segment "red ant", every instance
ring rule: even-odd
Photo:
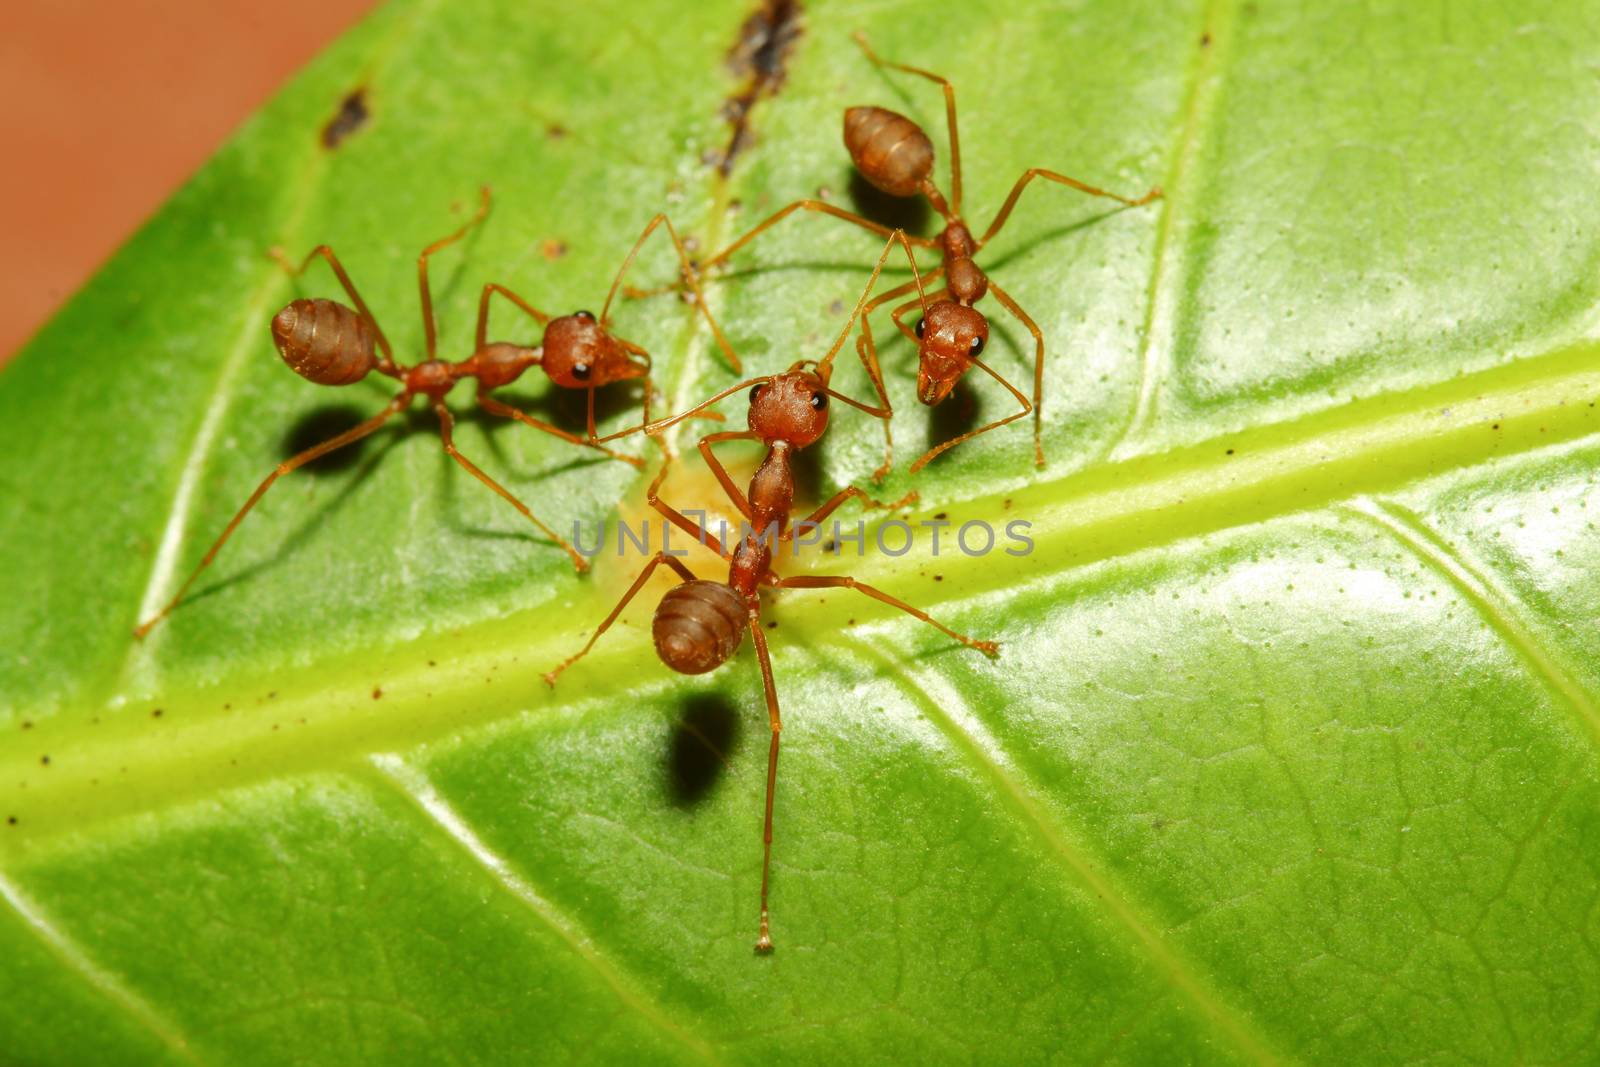
[[[409,368],[396,362],[389,341],[332,249],[325,244],[313,249],[297,267],[273,250],[293,276],[301,274],[319,256],[327,262],[355,307],[322,298],[300,298],[289,303],[272,318],[271,332],[279,354],[293,371],[318,385],[343,386],[358,382],[374,371],[399,381],[401,390],[378,415],[279,464],[252,493],[167,605],[135,629],[135,637],[143,638],[182,601],[190,586],[211,563],[237,527],[279,477],[373,433],[420,395],[430,402],[438,418],[444,451],[468,472],[503,498],[567,553],[579,573],[588,569],[587,561],[521,501],[458,451],[453,442],[454,419],[444,397],[463,379],[477,379],[477,403],[490,414],[512,419],[642,469],[644,460],[607,449],[595,433],[594,393],[612,382],[642,378],[644,418],[649,420],[651,397],[651,358],[644,348],[609,333],[609,310],[624,274],[650,234],[664,224],[682,263],[685,277],[718,342],[736,372],[741,366],[703,300],[685,248],[666,216],[658,215],[646,226],[624,260],[598,319],[588,310],[552,319],[500,284],[486,284],[480,294],[474,353],[457,363],[436,358],[437,334],[428,275],[429,257],[461,239],[488,214],[491,199],[489,188],[483,187],[477,213],[459,229],[427,246],[418,257],[418,277],[427,358]],[[531,416],[488,395],[514,381],[537,364],[557,387],[587,390],[587,437],[580,437]],[[540,347],[487,341],[489,301],[496,292],[511,301],[546,328]]]
[[[1043,168],[1030,168],[1018,179],[1000,210],[981,237],[975,238],[961,216],[962,178],[954,88],[946,78],[923,69],[884,61],[859,31],[853,37],[873,64],[927,78],[944,87],[951,160],[951,196],[948,203],[931,179],[935,156],[931,141],[917,122],[881,107],[850,107],[844,115],[844,140],[855,166],[868,183],[895,197],[923,196],[946,223],[938,238],[908,237],[910,244],[940,251],[943,264],[925,276],[930,280],[944,274],[944,288],[891,311],[897,329],[917,343],[919,351],[917,399],[930,407],[945,399],[965,373],[975,365],[1005,386],[1018,401],[1021,410],[940,444],[919,457],[910,468],[915,473],[941,453],[969,439],[1034,413],[1035,464],[1043,467],[1041,409],[1045,347],[1043,334],[1028,314],[976,264],[973,257],[1002,229],[1024,189],[1036,178],[1043,178],[1094,196],[1110,198],[1132,207],[1145,204],[1162,195],[1158,187],[1137,199],[1129,199]],[[988,319],[973,306],[988,292],[1033,335],[1036,346],[1032,402],[979,358],[989,337]],[[699,266],[703,270],[717,266],[750,241],[792,213],[802,210],[832,215],[885,237],[890,228],[822,201],[806,199],[789,204]],[[880,295],[864,308],[858,352],[884,408],[891,407],[870,330],[870,314],[880,306],[921,288],[915,279]],[[892,467],[892,439],[889,420],[885,420],[886,458],[873,477],[880,481]],[[913,330],[905,325],[900,316],[920,304],[923,314]]]
[[[566,668],[588,653],[662,563],[669,566],[681,582],[665,594],[654,615],[652,630],[657,654],[668,667],[685,674],[704,674],[725,662],[739,647],[744,629],[749,629],[760,666],[771,730],[765,803],[758,953],[771,951],[768,897],[773,805],[781,727],[779,704],[767,644],[760,622],[760,589],[850,588],[910,614],[963,644],[994,657],[999,645],[955,632],[916,607],[849,576],[777,576],[772,566],[780,545],[792,539],[797,529],[812,528],[853,497],[869,508],[899,508],[916,499],[915,492],[892,504],[881,504],[853,485],[838,492],[795,527],[789,524],[795,490],[792,456],[819,440],[828,426],[830,397],[883,418],[880,412],[829,388],[832,362],[863,308],[895,240],[905,243],[904,233],[894,230],[845,328],[821,361],[800,360],[783,373],[752,379],[729,388],[687,412],[642,429],[653,434],[694,415],[749,386],[748,430],[716,432],[701,439],[697,448],[748,526],[737,547],[731,552],[698,523],[694,523],[655,495],[667,467],[651,486],[647,500],[666,519],[720,554],[730,564],[726,582],[697,579],[683,563],[662,549],[649,562],[581,650],[544,676],[551,686]],[[766,456],[749,483],[748,495],[742,493],[712,451],[712,444],[733,440],[757,440],[767,447]]]

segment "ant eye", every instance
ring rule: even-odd
[[[969,354],[974,357],[978,355],[983,351],[985,344],[985,339],[981,336],[977,336],[972,339],[969,349]]]
[[[580,362],[573,365],[571,371],[573,377],[580,381],[584,381],[588,380],[591,374],[591,368],[589,364]]]
[[[926,318],[919,318],[915,326],[914,331],[917,338],[922,339],[925,332],[926,322]]]
[[[829,400],[828,395],[824,392],[817,392],[812,394],[810,399],[810,403],[814,410],[821,411],[827,408]]]
[[[585,310],[579,310],[574,313],[574,317],[588,321],[594,321],[595,317],[591,311]]]
[[[752,387],[749,395],[751,405],[755,404],[762,387],[760,384]]]

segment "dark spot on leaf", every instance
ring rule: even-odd
[[[829,303],[828,309],[830,314],[836,316],[844,313],[844,305],[841,300],[836,299]]]
[[[25,730],[32,728],[33,724],[31,721],[26,721],[26,720],[21,723],[21,728]]]
[[[158,707],[151,711],[151,716],[154,718],[160,718],[163,714],[163,709]]]
[[[1235,450],[1231,448],[1226,450],[1226,455],[1235,455]]]
[[[934,574],[933,579],[937,582],[941,582],[944,580],[944,576],[940,574]]]
[[[1212,42],[1212,36],[1208,30],[1202,34],[1200,41],[1200,45],[1202,48],[1206,48],[1210,46]]]
[[[46,766],[50,765],[51,761],[49,755],[42,755],[40,761],[42,765]]]
[[[761,0],[759,6],[742,23],[737,40],[727,56],[727,66],[734,76],[745,80],[742,88],[725,101],[722,112],[732,129],[727,148],[707,160],[716,166],[723,177],[728,175],[737,156],[749,146],[753,139],[749,126],[749,114],[759,100],[776,94],[784,83],[788,58],[801,32],[802,4],[797,0]]]
[[[935,514],[934,519],[937,520],[946,520],[948,516],[946,512],[941,511],[941,512]]]
[[[380,687],[375,687],[372,691],[372,699],[377,700],[382,698],[383,694]]]
[[[13,815],[8,817],[8,825],[14,826],[17,825],[18,821],[17,817]]]
[[[566,138],[569,134],[568,128],[557,122],[552,122],[547,125],[545,132],[547,137],[552,140],[560,140]]]
[[[770,629],[776,629],[779,623],[775,620],[772,620],[767,623],[767,627]]]
[[[366,101],[364,88],[357,88],[344,97],[334,115],[324,126],[321,133],[321,143],[328,149],[336,149],[345,139],[359,130],[365,125],[370,115]]]

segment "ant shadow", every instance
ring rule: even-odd
[[[856,213],[890,227],[900,229],[911,235],[921,235],[928,226],[933,213],[924,196],[897,197],[877,189],[852,167],[850,174],[848,194]]]
[[[674,807],[690,809],[704,801],[727,772],[730,758],[740,746],[743,738],[743,724],[735,704],[721,693],[697,693],[684,701],[669,738],[664,767],[667,791]]]
[[[301,549],[310,539],[317,528],[335,516],[362,485],[367,482],[395,446],[419,427],[421,413],[409,412],[403,417],[409,425],[392,425],[299,468],[293,474],[306,473],[315,478],[324,478],[357,468],[332,497],[313,509],[278,545],[270,555],[186,596],[184,603],[195,603],[267,572]],[[352,428],[371,415],[345,403],[316,408],[296,421],[280,440],[279,450],[285,459]],[[368,455],[372,443],[379,443],[377,450]]]

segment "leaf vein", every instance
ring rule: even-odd
[[[198,1067],[201,1062],[180,1030],[133,990],[120,978],[95,962],[43,912],[41,908],[4,874],[0,872],[0,895],[25,924],[64,966],[134,1020],[137,1025],[154,1035],[180,1059]]]
[[[601,950],[576,919],[566,914],[545,896],[503,856],[491,849],[423,774],[397,754],[381,753],[371,756],[370,763],[434,825],[472,859],[480,870],[502,890],[536,914],[616,995],[620,1001],[638,1013],[664,1034],[706,1063],[719,1062],[710,1045],[677,1023]]]

